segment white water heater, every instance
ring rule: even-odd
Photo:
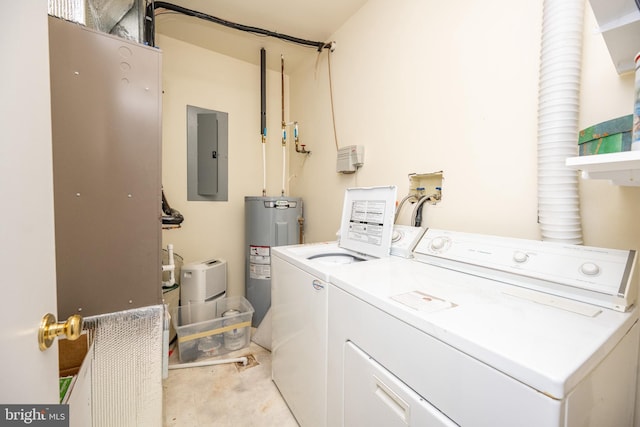
[[[301,243],[301,225],[303,221],[302,198],[280,197],[266,197],[246,196],[245,201],[246,247],[246,270],[245,275],[246,297],[255,309],[252,321],[253,326],[258,326],[265,315],[271,304],[271,247],[288,245]]]

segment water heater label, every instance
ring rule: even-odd
[[[270,254],[270,246],[259,246],[251,245],[249,248],[249,270],[250,278],[255,279],[270,279],[271,275],[270,270],[270,265],[271,261]]]
[[[267,280],[271,278],[270,269],[270,265],[260,264],[256,264],[250,263],[249,267],[250,279],[263,279]]]
[[[249,248],[249,254],[251,258],[256,257],[262,257],[269,258],[270,256],[270,246],[257,246],[251,245]]]

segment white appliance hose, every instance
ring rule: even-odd
[[[245,356],[242,357],[213,360],[206,360],[198,362],[185,363],[168,365],[169,370],[189,368],[206,366],[210,366],[222,364],[233,363],[242,363],[245,367],[248,362],[248,358]]]
[[[578,186],[578,173],[565,165],[566,157],[577,156],[577,145],[584,9],[584,0],[544,0],[540,64],[538,110],[538,218],[543,240],[575,244],[582,244],[582,232],[580,214]]]

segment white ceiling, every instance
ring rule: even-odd
[[[322,42],[329,41],[329,37],[368,0],[180,0],[172,0],[167,2],[239,24],[256,27],[303,39]],[[285,41],[270,37],[250,34],[201,19],[158,8],[156,12],[156,34],[161,34],[252,63],[260,64],[260,48],[265,47],[267,54],[267,67],[280,71],[280,56],[284,55],[286,72],[294,69],[299,61],[318,52],[312,47],[304,47]]]

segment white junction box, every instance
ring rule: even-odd
[[[227,264],[225,260],[213,259],[205,261],[192,263],[184,265],[181,270],[181,281],[180,285],[181,289],[181,305],[185,305],[190,302],[200,302],[224,296],[226,292],[227,282]]]
[[[338,149],[336,171],[339,173],[353,173],[364,164],[364,146],[360,145],[352,145]]]

